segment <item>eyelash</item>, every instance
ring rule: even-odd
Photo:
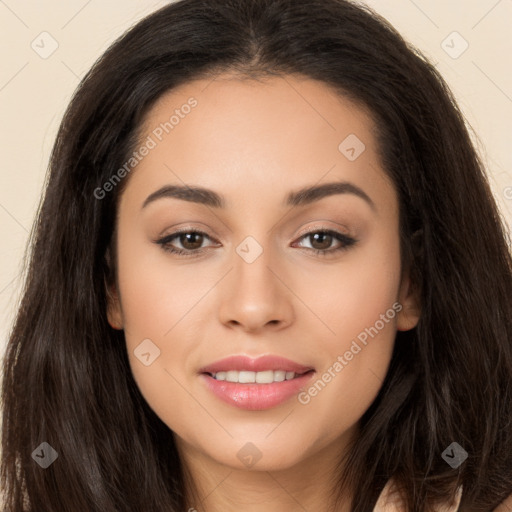
[[[195,234],[204,235],[208,238],[210,238],[207,233],[198,230],[185,228],[172,233],[162,238],[155,241],[155,243],[161,246],[163,250],[181,257],[195,257],[205,252],[206,248],[202,248],[193,250],[178,249],[170,245],[170,242],[182,234]],[[359,241],[344,234],[328,229],[317,228],[317,229],[309,231],[301,235],[299,239],[300,240],[314,234],[321,233],[331,235],[343,244],[334,249],[329,249],[323,250],[319,249],[303,248],[313,252],[317,255],[323,257],[328,257],[329,255],[347,250]]]

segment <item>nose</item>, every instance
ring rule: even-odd
[[[232,328],[236,327],[249,332],[257,332],[263,330],[279,330],[293,323],[294,313],[292,301],[293,295],[287,274],[283,265],[278,263],[272,256],[269,250],[265,249],[254,261],[249,262],[235,252],[233,256],[233,268],[222,282],[218,291],[220,304],[218,312],[220,321],[225,325]]]

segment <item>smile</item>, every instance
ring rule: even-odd
[[[222,371],[210,374],[215,379],[218,381],[224,381],[245,384],[253,383],[264,384],[269,384],[275,382],[281,382],[293,379],[301,375],[291,371],[279,370],[269,370],[256,372],[252,371],[241,371],[232,370],[228,371]]]
[[[250,411],[256,411],[270,409],[288,401],[311,383],[312,378],[316,373],[313,369],[302,374],[296,374],[292,372],[276,371],[251,372],[247,371],[233,371],[219,372],[214,376],[208,373],[203,373],[199,375],[206,387],[215,397],[232,406]],[[259,373],[263,376],[258,378],[267,382],[256,382],[256,377]],[[233,381],[219,379],[229,376]],[[240,382],[247,379],[249,382]],[[288,373],[289,379],[285,378]]]

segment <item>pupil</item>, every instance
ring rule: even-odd
[[[322,247],[316,247],[316,248],[320,249],[324,249],[328,248],[331,244],[332,235],[331,235],[327,233],[316,233],[312,235],[314,239],[314,242],[317,242],[319,236],[322,240],[322,237],[326,237],[327,241],[327,243],[325,243],[325,238],[324,238],[323,242],[324,242]],[[322,241],[321,239],[320,241],[320,245],[322,245]],[[312,242],[313,247],[315,247],[313,243]]]
[[[186,233],[188,234],[181,235],[180,243],[181,242],[183,246],[184,247],[190,249],[195,249],[201,247],[202,243],[202,235],[198,233]],[[195,237],[199,237],[199,243],[193,241],[194,236]],[[192,241],[189,239],[192,238]],[[192,247],[189,246],[192,245]],[[184,242],[185,239],[185,244]]]

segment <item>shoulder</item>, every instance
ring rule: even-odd
[[[389,479],[379,497],[373,512],[403,512],[403,504],[397,492],[392,479]],[[462,495],[462,486],[458,489],[455,502],[438,508],[436,512],[457,512]],[[496,512],[510,512],[507,509],[501,510],[496,509]]]

